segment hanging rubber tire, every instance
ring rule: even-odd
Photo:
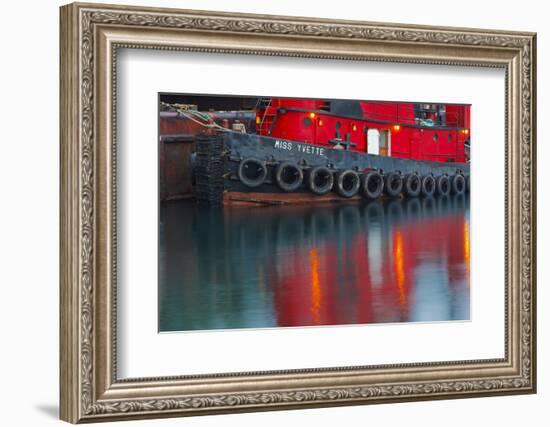
[[[267,175],[267,168],[265,164],[261,161],[255,158],[249,158],[242,160],[238,167],[238,177],[241,182],[248,187],[253,188],[257,187],[263,184]]]
[[[360,186],[360,177],[358,173],[352,170],[345,170],[337,173],[335,183],[336,192],[341,196],[346,198],[350,198],[354,196],[358,193]]]
[[[378,172],[374,171],[371,171],[361,176],[361,188],[363,196],[367,198],[373,200],[378,198],[382,195],[384,188],[384,181],[382,176]]]
[[[452,177],[451,182],[451,189],[453,194],[457,194],[459,195],[463,194],[466,190],[466,181],[463,175],[459,174],[457,174]]]
[[[394,172],[385,175],[384,189],[387,195],[391,197],[397,197],[400,195],[403,188],[403,180],[400,174]]]
[[[425,197],[431,197],[434,195],[436,188],[436,183],[435,178],[431,175],[426,175],[421,178],[421,195]]]
[[[410,174],[406,176],[403,184],[404,188],[405,194],[410,197],[418,197],[421,191],[421,180],[417,173],[413,173],[415,174]]]
[[[313,193],[318,195],[322,195],[326,194],[331,191],[334,183],[334,177],[332,172],[327,167],[319,166],[312,169],[309,174],[308,179],[308,187]]]
[[[469,174],[466,178],[466,191],[469,192],[470,192],[470,176]]]
[[[436,193],[441,196],[446,196],[450,194],[451,188],[449,177],[446,175],[441,175],[436,178]]]
[[[283,162],[276,166],[275,173],[275,180],[278,186],[284,191],[288,192],[292,192],[298,189],[301,185],[303,181],[303,170],[294,163],[290,162]]]

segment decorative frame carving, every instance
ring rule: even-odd
[[[71,422],[157,417],[305,407],[527,393],[536,391],[536,302],[535,295],[536,261],[535,106],[536,36],[532,33],[432,27],[316,19],[87,4],[71,4],[61,8],[61,80],[60,84],[61,186],[60,345],[61,419]],[[116,380],[116,152],[115,148],[116,52],[119,47],[360,60],[498,67],[506,69],[506,272],[506,325],[504,359],[261,372],[183,377]]]

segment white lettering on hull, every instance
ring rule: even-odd
[[[288,141],[280,140],[276,140],[274,144],[274,148],[285,150],[290,150],[290,151],[294,150],[306,154],[310,154],[322,156],[326,156],[325,152],[325,148],[320,147],[307,144],[303,144],[295,143]]]

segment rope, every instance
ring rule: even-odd
[[[213,129],[218,129],[216,130],[227,132],[232,130],[223,127],[214,122],[210,123],[204,123],[199,120],[210,121],[211,117],[207,115],[195,110],[185,110],[173,104],[169,104],[161,101],[161,106],[168,109],[178,113],[178,115],[181,115],[190,120],[206,128]]]

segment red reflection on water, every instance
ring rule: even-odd
[[[403,238],[400,231],[395,231],[394,236],[394,267],[396,279],[395,280],[397,285],[399,298],[398,299],[401,306],[405,304],[406,300],[405,281],[404,260],[403,247]]]
[[[351,236],[340,236],[336,239],[327,239],[311,247],[306,244],[296,245],[277,258],[274,264],[279,266],[278,274],[269,273],[271,280],[276,279],[270,285],[274,290],[275,313],[278,326],[298,326],[354,324],[407,321],[410,315],[412,294],[416,284],[421,283],[435,288],[443,286],[459,286],[465,282],[469,285],[469,228],[464,211],[439,215],[429,215],[410,218],[406,216],[400,221],[380,222],[380,241],[369,247],[369,233],[373,232],[372,227],[359,226]],[[434,280],[417,274],[417,268],[428,264],[433,271],[443,271],[444,281],[437,274]],[[381,266],[373,269],[376,258],[380,258]]]
[[[162,212],[159,301],[159,329],[163,331],[358,324],[395,322],[469,319],[470,236],[468,199],[464,198],[445,199],[417,199],[383,202],[304,206],[225,210],[204,208],[185,202],[164,205]]]
[[[319,274],[319,263],[317,251],[314,247],[309,252],[310,259],[311,279],[311,311],[313,319],[314,324],[320,324],[321,292]]]

